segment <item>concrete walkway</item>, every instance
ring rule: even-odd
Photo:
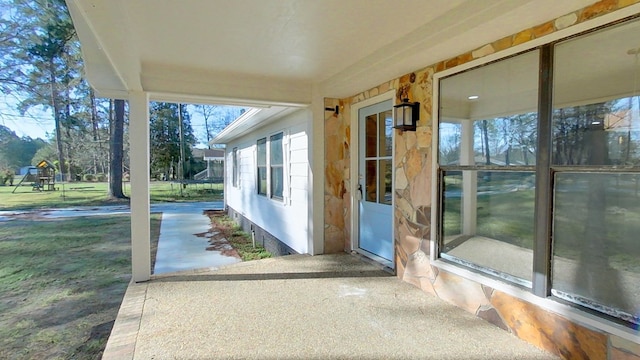
[[[210,219],[203,212],[207,210],[223,210],[223,202],[181,202],[179,203],[163,203],[151,204],[151,212],[162,212],[162,218],[154,274],[159,274],[201,268],[214,268],[239,262],[238,258],[222,255],[221,251],[205,250],[209,244],[207,241],[210,229]],[[115,205],[113,206],[87,206],[68,208],[19,211],[0,211],[0,222],[13,220],[18,216],[28,215],[48,219],[87,216],[105,216],[130,213],[130,207],[126,205]]]
[[[211,225],[210,219],[202,212],[206,210],[222,210],[224,205],[220,202],[201,202],[199,203],[178,203],[173,206],[158,206],[152,207],[152,211],[162,211],[162,220],[154,270],[154,274],[161,274],[200,268],[214,268],[239,262],[238,258],[223,255],[220,251],[205,250],[209,244],[207,240]]]
[[[198,270],[155,276],[149,282],[129,285],[102,359],[403,359],[548,359],[553,357],[506,332],[466,312],[425,293],[370,264],[348,254],[311,256],[297,255],[235,264],[215,270]]]

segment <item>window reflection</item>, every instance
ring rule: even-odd
[[[274,198],[282,199],[283,195],[283,184],[284,178],[283,169],[283,146],[282,148],[283,133],[278,133],[270,137],[270,169],[271,173],[270,182],[271,197]]]
[[[538,119],[537,108],[539,51],[532,51],[500,62],[491,64],[444,79],[440,81],[439,164],[445,169],[441,178],[441,207],[442,225],[440,243],[442,257],[475,269],[505,278],[524,286],[531,286],[533,263],[534,193]]]
[[[393,127],[392,111],[388,110],[379,114],[379,118],[381,119],[380,134],[380,156],[384,157],[387,156],[392,156],[392,137]]]
[[[365,157],[376,157],[378,152],[377,147],[378,131],[378,127],[377,114],[366,116],[365,123],[365,136],[366,140],[365,147]]]
[[[379,191],[379,203],[391,205],[392,203],[392,162],[389,158],[388,160],[380,160],[379,163],[380,168],[379,185],[378,187]]]
[[[558,165],[622,165],[629,166],[640,165],[640,124],[638,98],[622,98],[609,101],[555,109],[553,115],[553,164]]]
[[[365,172],[365,200],[371,202],[377,202],[377,160],[366,160],[365,167],[366,167]]]
[[[627,313],[627,317],[637,312],[637,304],[640,297],[640,244],[637,237],[640,232],[640,174],[558,173],[555,180],[556,188],[554,215],[553,282],[556,295],[565,297],[570,293],[573,300],[579,300],[584,306],[593,307],[598,303],[622,310]]]
[[[263,195],[267,195],[267,178],[266,155],[266,138],[262,138],[257,141],[257,183],[258,181],[257,188],[258,194]]]
[[[479,165],[506,166],[524,166],[535,165],[537,133],[537,113],[526,113],[491,119],[486,119],[474,122],[474,150],[476,154],[475,163]]]
[[[520,279],[531,280],[534,221],[534,196],[535,190],[533,182],[535,176],[533,172],[446,171],[443,177],[443,238],[442,256],[453,261],[459,261],[494,270]],[[476,180],[471,189],[476,188],[475,194],[465,192],[464,180],[467,176]]]
[[[391,159],[393,151],[392,145],[393,123],[391,110],[387,110],[376,114],[370,115],[365,118],[365,130],[366,138],[365,151],[366,155],[365,166],[365,192],[364,197],[365,201],[374,202],[388,205],[392,205],[392,161]]]
[[[551,276],[551,293],[570,302],[628,322],[632,327],[640,324],[640,242],[640,97],[640,51],[638,47],[640,21],[634,20],[544,46],[543,64],[539,64],[537,51],[519,55],[441,79],[439,93],[438,154],[441,227],[438,244],[441,258],[518,283],[531,280],[533,228],[538,225],[536,273],[540,276],[535,291],[538,296],[547,296],[548,270]],[[541,201],[539,219],[549,219],[534,225],[535,191]],[[536,113],[538,106],[546,111],[551,106],[551,119],[539,118]],[[553,78],[537,80],[547,66],[553,68]],[[534,190],[535,175],[545,176],[545,186]],[[540,94],[553,93],[552,104],[538,95],[538,84],[544,86]]]

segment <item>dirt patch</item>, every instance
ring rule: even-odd
[[[205,210],[204,214],[208,216],[211,220],[211,230],[204,235],[208,238],[210,245],[206,250],[219,251],[224,255],[238,257],[244,261],[253,260],[271,257],[272,255],[259,245],[254,245],[249,234],[245,233],[235,222],[228,217],[225,211],[221,210]]]
[[[218,210],[205,210],[204,214],[210,218],[211,222],[211,226],[210,231],[204,233],[196,234],[195,235],[200,237],[204,237],[208,239],[209,246],[205,247],[207,251],[218,251],[223,255],[242,259],[239,253],[228,240],[232,235],[229,229],[220,226],[220,222],[215,220],[225,216],[225,212]]]

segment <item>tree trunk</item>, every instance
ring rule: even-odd
[[[110,150],[111,154],[110,165],[109,188],[109,198],[115,198],[120,199],[127,198],[123,193],[122,184],[123,152],[124,106],[124,100],[115,100],[115,116],[110,127],[111,132],[110,141]]]
[[[93,142],[97,142],[98,149],[100,154],[104,153],[102,146],[102,142],[100,141],[99,136],[98,129],[99,131],[98,116],[96,107],[96,103],[95,94],[92,88],[89,91],[89,98],[91,110],[92,135]],[[95,151],[93,155],[94,171],[94,175],[98,173],[98,157]],[[104,169],[101,170],[103,173]]]
[[[71,120],[70,97],[68,85],[67,83],[64,88],[65,92],[65,99],[66,99],[64,108],[65,112],[64,114],[66,135],[66,140],[65,142],[67,150],[66,156],[67,162],[67,172],[68,176],[67,181],[71,182],[76,180],[81,181],[83,178],[77,179],[72,174],[73,165],[75,165],[75,152],[72,145],[72,141],[73,137],[71,133],[71,127],[70,118]]]
[[[52,58],[49,62],[50,89],[51,103],[53,110],[55,128],[57,153],[59,165],[58,166],[62,181],[68,180],[69,174],[65,172],[65,159],[63,150],[61,122],[61,117],[60,119],[61,111],[57,91],[55,71],[55,65]]]
[[[487,120],[483,120],[482,123],[482,130],[484,137],[485,154],[486,158],[486,165],[491,165],[490,152],[489,146],[488,129],[488,125]]]

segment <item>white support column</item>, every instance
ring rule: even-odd
[[[466,235],[474,235],[476,232],[477,218],[477,172],[473,171],[463,171],[462,202],[462,232]],[[473,146],[474,136],[473,120],[464,120],[462,123],[461,138],[460,161],[460,165],[475,165],[475,155]]]
[[[324,211],[325,207],[324,200],[324,109],[324,99],[319,93],[318,89],[315,85],[312,94],[312,100],[310,117],[308,125],[308,151],[309,169],[308,176],[309,188],[308,192],[309,210],[309,217],[308,215],[309,227],[308,252],[313,255],[324,254]]]
[[[129,94],[130,168],[131,194],[131,223],[132,255],[132,271],[133,281],[138,282],[148,281],[151,275],[150,240],[150,201],[149,196],[150,168],[149,111],[149,98],[147,92],[133,92]]]

